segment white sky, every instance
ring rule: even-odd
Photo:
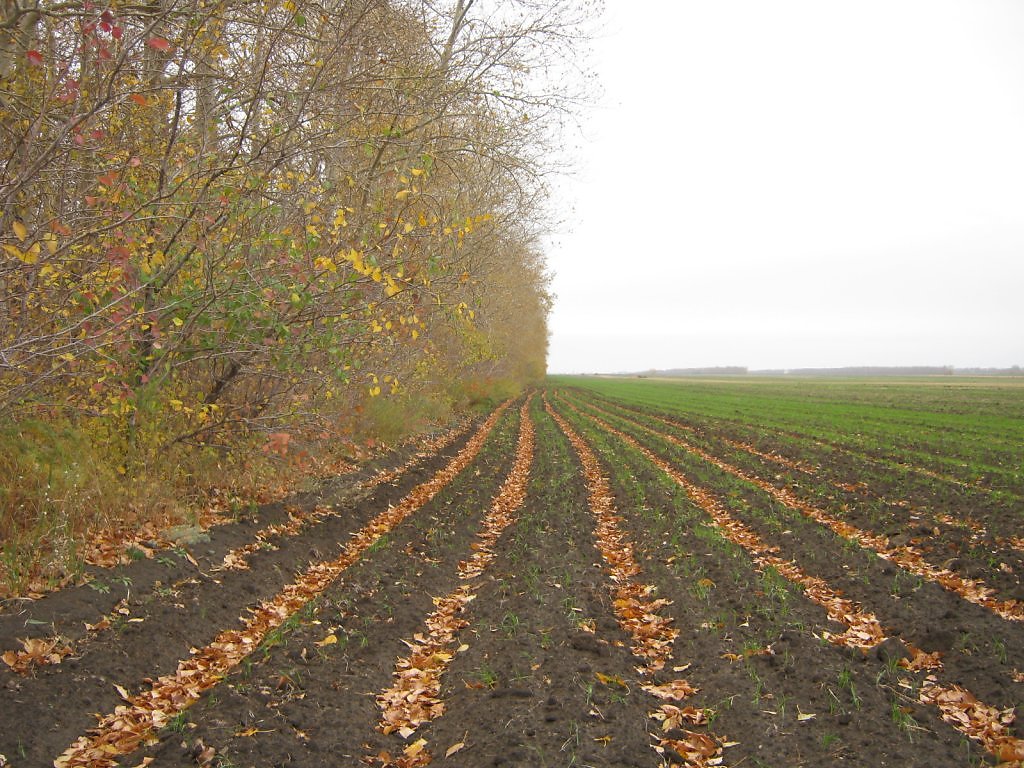
[[[578,175],[560,185],[558,196],[567,228],[548,249],[557,301],[551,321],[550,372],[618,371],[720,365],[781,368],[858,365],[1024,366],[1024,3],[1019,0],[610,0],[593,59],[605,91],[600,105],[587,115]]]

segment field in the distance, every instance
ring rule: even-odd
[[[3,607],[0,622],[0,765],[123,766],[515,766],[908,766],[1021,765],[1024,743],[1013,716],[1024,702],[1024,467],[1024,388],[1012,380],[652,380],[568,377],[494,411],[487,420],[404,449],[287,504],[270,505],[219,528],[190,550],[166,551],[114,571],[95,570],[90,585]]]

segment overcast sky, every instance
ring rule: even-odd
[[[806,0],[607,0],[607,13],[592,56],[604,90],[600,105],[588,114],[576,178],[561,183],[557,198],[567,225],[548,249],[557,301],[551,321],[550,372],[581,372],[724,365],[775,368],[864,365],[1024,366],[1024,2],[1017,0]]]

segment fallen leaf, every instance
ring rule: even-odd
[[[464,742],[456,742],[447,749],[445,753],[445,758],[447,758],[463,749],[466,746]]]
[[[427,739],[421,738],[407,746],[403,752],[408,757],[414,757],[423,751],[427,743]]]
[[[612,675],[607,675],[600,672],[596,672],[595,675],[600,682],[607,686],[615,685],[628,690],[628,686],[624,680],[620,677]]]

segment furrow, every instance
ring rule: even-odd
[[[613,585],[613,609],[620,626],[632,637],[632,653],[642,661],[637,673],[650,680],[642,689],[662,703],[649,716],[660,724],[662,731],[678,729],[686,725],[704,725],[707,721],[706,711],[690,706],[680,706],[683,701],[699,691],[682,677],[658,685],[651,679],[672,660],[674,643],[679,633],[672,625],[673,619],[660,613],[671,601],[654,597],[657,588],[634,579],[642,572],[633,555],[633,545],[620,525],[621,519],[615,508],[612,490],[596,456],[584,439],[545,401],[546,408],[576,450],[584,469],[592,515],[595,519],[595,540],[606,565],[605,569]],[[654,749],[663,757],[668,750],[684,759],[684,765],[693,767],[721,765],[724,741],[699,732],[687,731],[685,738],[658,738]]]
[[[777,425],[774,429],[780,434],[796,440],[802,441],[864,461],[890,471],[895,469],[920,475],[930,479],[953,485],[964,490],[990,495],[999,493],[1019,501],[1024,499],[1022,495],[1006,489],[995,489],[976,482],[970,482],[902,460],[895,456],[889,457],[878,457],[833,440],[823,440],[811,434],[783,428]],[[713,419],[740,427],[749,427],[751,421],[742,419],[708,415],[704,418]],[[694,431],[690,425],[674,425],[689,431]],[[605,396],[602,400],[607,403],[615,401]]]
[[[725,537],[745,550],[759,570],[771,568],[790,581],[801,586],[809,599],[825,609],[830,619],[847,627],[843,634],[822,633],[833,644],[865,650],[873,648],[888,640],[874,614],[852,601],[843,598],[822,579],[809,575],[798,565],[775,554],[779,549],[768,545],[746,526],[732,517],[714,495],[693,483],[670,464],[634,439],[606,422],[569,405],[575,411],[636,450],[681,486],[695,503],[708,514],[713,523]],[[1011,735],[1009,728],[1014,718],[1013,708],[1002,710],[983,703],[961,686],[940,684],[933,673],[925,678],[918,695],[920,702],[938,707],[943,720],[968,737],[978,742],[999,759],[1005,761],[1024,760],[1024,740]],[[943,667],[937,655],[913,647],[913,658],[901,664],[910,672],[939,670]]]
[[[329,507],[316,507],[311,514],[300,517],[290,515],[288,522],[270,525],[254,533],[254,541],[231,550],[213,570],[243,570],[249,567],[247,562],[249,555],[270,545],[272,540],[296,535],[305,528],[337,514],[336,509]],[[431,454],[440,452],[467,430],[467,426],[459,426],[423,444],[422,449],[401,465],[394,468],[381,470],[360,484],[361,489],[368,491],[398,478]]]
[[[153,682],[150,690],[133,696],[125,696],[126,703],[101,718],[97,727],[74,741],[54,762],[55,768],[107,768],[115,765],[118,757],[129,754],[149,739],[174,716],[196,702],[204,691],[216,685],[224,675],[258,647],[263,638],[330,585],[373,544],[431,499],[465,469],[480,451],[486,439],[507,407],[507,402],[495,410],[456,456],[431,479],[417,486],[396,505],[379,514],[358,532],[334,560],[312,564],[295,582],[282,589],[272,600],[261,603],[242,623],[242,628],[222,631],[211,643],[179,662],[175,673],[161,676]]]
[[[747,443],[722,436],[716,435],[717,439],[735,449],[744,452],[780,466],[811,476],[820,476],[818,467],[783,455],[776,451],[764,452]],[[983,525],[972,519],[956,517],[940,512],[930,512],[930,516],[937,522],[950,527],[968,530],[974,538],[987,536],[988,532]],[[598,412],[631,420],[621,412],[635,415],[639,412],[609,400],[601,401],[607,406],[611,406],[617,409],[614,414],[606,408],[601,407],[592,400],[587,403]],[[872,496],[863,482],[848,483],[832,480],[824,480],[834,487],[845,492],[856,493],[862,496]],[[644,412],[643,415],[668,427],[695,434],[696,430],[692,427],[649,412]],[[1024,542],[1003,539],[995,541],[999,545],[1020,551],[1024,551]]]
[[[25,675],[36,667],[59,663],[68,656],[81,651],[85,644],[94,640],[104,631],[131,614],[126,600],[121,600],[107,613],[92,623],[85,623],[86,634],[76,641],[60,634],[22,640],[22,648],[9,649],[0,654],[0,658],[12,671]],[[265,549],[277,549],[273,542],[298,535],[301,531],[339,514],[336,507],[319,505],[308,512],[297,514],[289,507],[287,521],[266,526],[253,534],[253,540],[229,551],[211,572],[248,569],[248,556]],[[432,454],[441,452],[469,428],[465,425],[460,425],[433,439],[423,442],[422,449],[398,467],[381,470],[360,484],[361,489],[370,490],[398,478]]]
[[[825,526],[841,537],[854,542],[911,573],[936,584],[970,602],[988,609],[1007,621],[1024,621],[1024,604],[1015,599],[1003,600],[996,598],[996,591],[980,580],[962,576],[948,569],[940,568],[926,561],[922,555],[910,546],[891,546],[887,537],[871,533],[832,516],[823,510],[801,499],[788,489],[780,489],[763,479],[731,465],[678,437],[660,432],[640,422],[622,417],[625,421],[668,441],[711,464],[723,471],[757,487],[784,505]]]
[[[530,397],[520,410],[520,429],[515,458],[511,471],[494,498],[473,544],[473,555],[457,564],[461,585],[444,597],[435,599],[435,610],[424,620],[425,632],[414,634],[412,639],[403,641],[410,649],[409,655],[397,660],[392,685],[375,697],[382,715],[378,727],[385,734],[397,733],[407,740],[421,725],[443,715],[444,703],[440,698],[441,680],[455,653],[466,648],[455,646],[460,630],[469,623],[462,615],[475,596],[481,577],[494,560],[496,543],[504,531],[515,522],[526,496],[535,443],[535,429],[529,415]],[[434,759],[425,739],[418,739],[396,756],[385,750],[368,757],[368,761],[404,768],[427,765]]]

